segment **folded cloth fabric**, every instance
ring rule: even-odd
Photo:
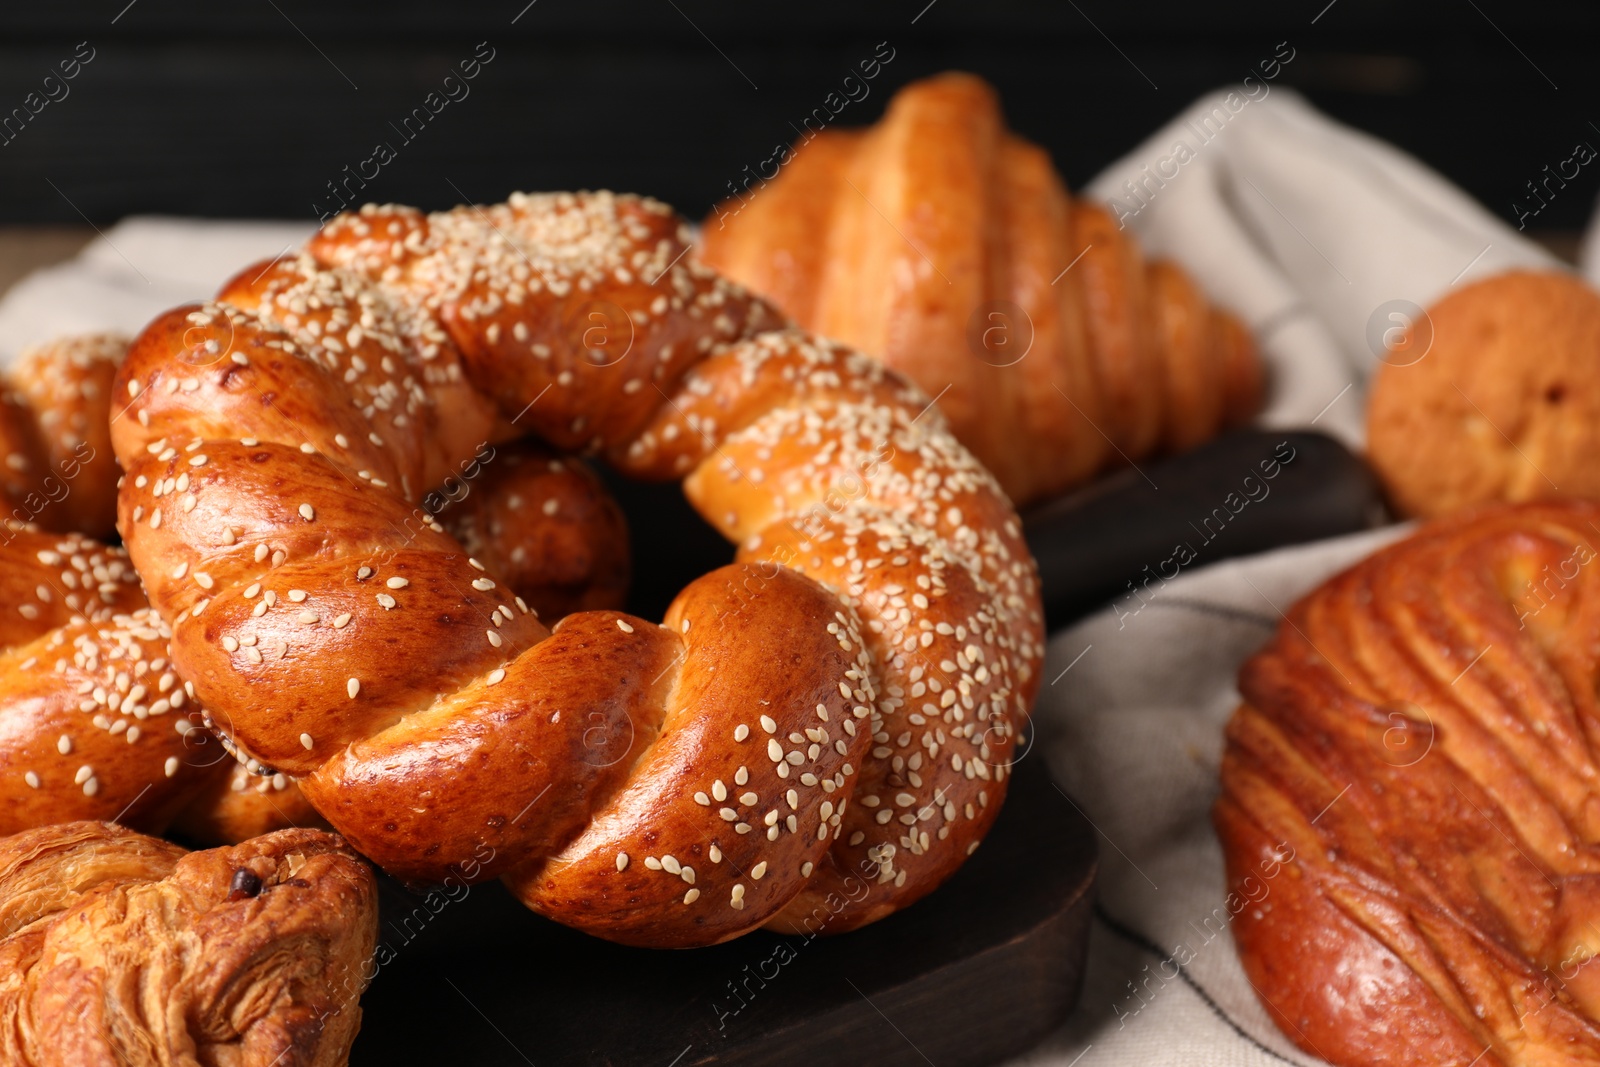
[[[1597,210],[1593,212],[1588,226],[1581,240],[1578,256],[1578,263],[1580,271],[1590,284],[1600,287],[1600,204],[1597,204]]]
[[[1363,384],[1383,351],[1383,337],[1451,288],[1514,268],[1559,269],[1559,262],[1439,175],[1391,145],[1332,121],[1290,91],[1250,78],[1245,84],[1207,94],[1094,180],[1086,193],[1107,201],[1119,221],[1136,232],[1148,254],[1171,256],[1190,270],[1211,298],[1243,315],[1257,336],[1270,369],[1269,399],[1260,421],[1267,426],[1315,426],[1359,446],[1364,424]]]
[[[6,365],[24,349],[64,333],[112,330],[135,334],[160,312],[181,304],[211,298],[228,278],[254,261],[269,258],[300,246],[315,228],[310,223],[200,220],[160,217],[130,217],[102,234],[72,260],[30,274],[0,298],[0,366]]]
[[[1213,565],[1178,577],[1142,598],[1130,597],[1054,636],[1049,644],[1034,747],[1023,758],[1045,758],[1054,779],[1099,831],[1100,873],[1088,968],[1080,1006],[1060,1031],[1007,1067],[1122,1067],[1248,1067],[1319,1062],[1296,1049],[1267,1016],[1238,962],[1228,927],[1241,902],[1226,899],[1222,854],[1210,824],[1227,721],[1239,699],[1234,680],[1241,662],[1266,642],[1291,604],[1315,585],[1406,532],[1404,526],[1387,528]],[[1263,873],[1264,897],[1271,894],[1272,878]]]

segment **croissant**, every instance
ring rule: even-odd
[[[1138,248],[1101,207],[1069,197],[1046,152],[1007,131],[994,89],[970,74],[947,74],[908,85],[895,96],[881,122],[867,130],[822,130],[794,149],[774,179],[720,204],[702,227],[705,262],[769,298],[802,325],[876,355],[936,395],[954,430],[1021,506],[1082,483],[1111,463],[1135,462],[1156,452],[1184,450],[1252,417],[1262,399],[1263,373],[1252,339],[1236,318],[1209,305],[1185,273],[1171,262],[1146,263]]]
[[[106,823],[76,822],[34,829],[0,840],[0,1018],[0,1059],[10,1067],[76,1067],[90,1063],[135,1067],[343,1067],[360,1023],[359,997],[371,976],[377,923],[376,888],[371,872],[336,837],[316,831],[284,831],[231,848],[189,853],[174,845]]]
[[[1327,582],[1291,608],[1275,639],[1240,672],[1243,703],[1230,722],[1214,821],[1226,855],[1233,934],[1245,971],[1280,1028],[1301,1047],[1336,1064],[1417,1063],[1517,1066],[1600,1063],[1600,992],[1594,960],[1600,944],[1600,771],[1596,679],[1600,632],[1600,504],[1572,502],[1497,506],[1436,521]]]
[[[104,539],[114,529],[117,471],[109,436],[111,381],[129,342],[123,337],[106,333],[66,337],[25,351],[9,370],[0,391],[0,502],[5,510],[0,522],[35,525],[51,532],[77,532]]]
[[[938,886],[977,846],[1003,802],[1010,755],[1038,685],[1043,622],[1035,568],[1008,500],[919,389],[858,352],[788,329],[767,305],[697,262],[682,221],[658,201],[607,193],[558,193],[435,214],[373,205],[329,222],[302,257],[246,270],[211,304],[166,313],[137,338],[115,384],[136,413],[112,426],[125,471],[118,524],[155,605],[173,627],[173,659],[241,752],[295,778],[316,809],[365,855],[409,882],[501,875],[529,907],[593,934],[634,945],[685,946],[719,942],[756,928],[849,930],[906,906]],[[592,449],[633,477],[682,478],[690,501],[738,547],[738,561],[690,583],[658,624],[614,611],[580,611],[547,628],[494,570],[414,507],[415,496],[468,458],[493,428],[531,433],[559,450]]]

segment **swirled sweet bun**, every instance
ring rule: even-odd
[[[1600,667],[1600,504],[1585,501],[1497,505],[1438,520],[1324,583],[1292,608],[1274,639],[1240,671],[1243,704],[1230,722],[1214,819],[1227,861],[1229,888],[1241,903],[1231,928],[1246,973],[1283,1032],[1308,1052],[1348,1067],[1385,1063],[1534,1065],[1600,1063],[1600,771],[1594,740],[1600,725],[1595,681]]]

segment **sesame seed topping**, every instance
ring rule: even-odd
[[[497,668],[491,671],[487,677],[487,685],[494,685],[504,680],[507,672],[502,668]]]
[[[763,714],[760,718],[760,722],[762,727],[768,734],[776,733],[777,727],[775,720],[768,715]]]
[[[396,590],[406,588],[409,584],[409,580],[403,577],[396,576],[388,578],[385,584],[389,589]]]
[[[314,742],[312,736],[308,733],[303,732],[299,737],[300,742],[305,749],[310,750],[314,748]]]
[[[355,699],[360,691],[361,687],[361,683],[358,678],[352,677],[347,680],[347,691],[350,699]]]
[[[350,613],[343,613],[334,619],[332,625],[337,629],[342,629],[350,622],[352,617]]]
[[[635,628],[621,619],[616,620],[616,624],[619,630],[625,633],[633,633]]]
[[[625,852],[618,852],[616,859],[616,868],[618,872],[624,871],[627,867],[629,863],[629,855]]]
[[[741,724],[734,730],[734,738],[736,742],[743,742],[749,737],[750,731],[748,725]]]
[[[307,521],[313,521],[315,517],[315,510],[310,503],[303,503],[299,505],[298,511],[302,518]]]

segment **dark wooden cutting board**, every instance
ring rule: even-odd
[[[945,886],[918,904],[864,930],[838,937],[794,938],[759,932],[714,948],[684,951],[631,949],[596,940],[531,915],[494,882],[427,903],[385,880],[380,938],[392,951],[363,1000],[364,1021],[351,1061],[353,1067],[392,1067],[396,1064],[468,1064],[485,1067],[555,1064],[786,1067],[834,1059],[883,1067],[975,1067],[1024,1050],[1060,1023],[1076,1000],[1081,982],[1096,860],[1096,835],[1073,801],[1054,786],[1039,755],[1021,760],[1005,807],[981,849]]]

